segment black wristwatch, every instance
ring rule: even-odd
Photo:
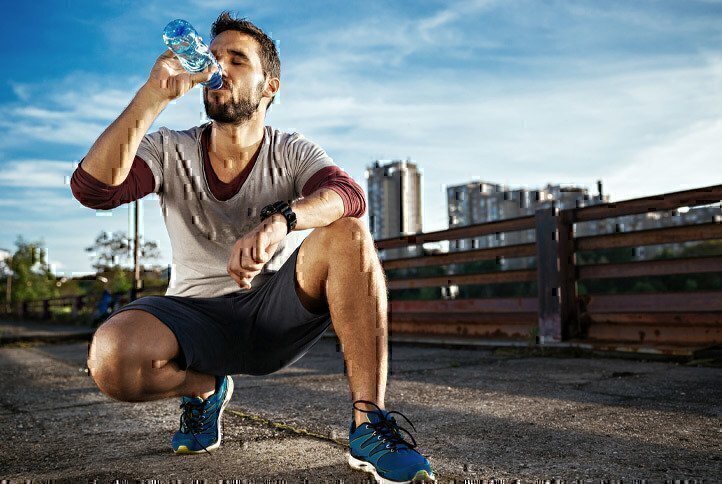
[[[260,216],[262,221],[268,217],[276,213],[280,213],[285,217],[287,224],[287,234],[291,232],[295,228],[297,220],[296,215],[293,211],[288,203],[284,201],[277,201],[264,207],[261,211]]]

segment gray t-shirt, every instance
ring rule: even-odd
[[[319,169],[336,165],[324,150],[298,133],[281,132],[269,126],[264,126],[264,138],[258,157],[247,178],[237,193],[227,201],[218,201],[209,189],[202,156],[201,135],[204,125],[177,132],[161,126],[158,131],[144,135],[137,153],[149,166],[155,178],[154,193],[158,194],[165,223],[172,246],[172,274],[166,295],[194,297],[215,297],[238,291],[246,292],[250,289],[241,289],[226,271],[234,242],[260,223],[260,211],[265,206],[279,200],[292,201],[301,197],[301,191],[305,184]],[[293,231],[281,241],[272,257],[250,283],[253,289],[261,286],[279,269],[303,240],[301,232]]]

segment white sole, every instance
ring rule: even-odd
[[[225,408],[231,399],[234,388],[234,383],[231,376],[226,376],[227,386],[226,396],[221,406],[217,423],[217,429],[219,437],[218,441],[204,450],[194,451],[189,450],[184,446],[180,446],[178,450],[174,451],[175,454],[196,454],[205,453],[207,449],[208,451],[217,450],[220,446],[222,441],[222,416]]]
[[[354,469],[363,471],[372,474],[377,484],[409,484],[417,481],[417,479],[425,481],[430,481],[437,482],[433,475],[429,476],[425,471],[419,471],[413,480],[403,481],[395,481],[383,478],[377,472],[375,468],[371,463],[357,459],[348,452],[346,452],[345,455],[350,466]],[[420,475],[422,472],[426,477]]]

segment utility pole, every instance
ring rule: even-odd
[[[134,210],[134,251],[133,255],[134,261],[134,275],[133,284],[131,292],[131,300],[137,299],[137,292],[141,287],[142,282],[140,276],[139,251],[139,206],[140,200],[136,200]]]
[[[8,264],[8,272],[6,284],[6,313],[10,314],[12,310],[11,305],[12,283],[13,274],[12,265],[12,256],[9,256],[6,260],[8,261],[7,266]]]

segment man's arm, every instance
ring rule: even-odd
[[[296,213],[297,220],[295,228],[296,231],[326,226],[342,217],[345,211],[343,200],[340,195],[331,189],[324,188],[320,188],[307,197],[294,201],[291,205],[292,210]],[[280,214],[274,214],[274,217],[280,217],[280,219],[285,225],[285,218]]]
[[[150,168],[142,158],[136,156],[126,179],[120,185],[114,186],[102,183],[84,170],[82,162],[71,176],[70,185],[73,196],[84,206],[89,208],[107,210],[115,208],[125,203],[139,199],[154,191],[155,181],[153,173]]]
[[[276,213],[259,224],[254,230],[237,240],[232,250],[227,270],[232,279],[243,289],[250,289],[250,279],[256,276],[275,251],[279,243],[287,234],[287,221],[282,214]],[[326,226],[339,219],[344,213],[344,206],[342,197],[332,189],[320,188],[307,197],[292,202],[291,207],[297,217],[297,223],[294,230],[302,230]],[[268,230],[267,236],[262,234]]]
[[[101,134],[82,161],[82,168],[97,180],[107,185],[116,186],[122,184],[129,174],[136,153],[144,136],[157,117],[172,100],[182,96],[198,83],[209,79],[215,69],[211,67],[200,73],[191,74],[186,72],[171,50],[167,49],[156,61],[146,82],[136,94],[131,102],[117,119]]]
[[[141,140],[155,119],[169,102],[157,98],[150,93],[148,87],[144,85],[123,112],[98,138],[82,161],[82,168],[89,174],[104,184],[112,186],[118,186],[126,179],[130,171],[132,163]]]

